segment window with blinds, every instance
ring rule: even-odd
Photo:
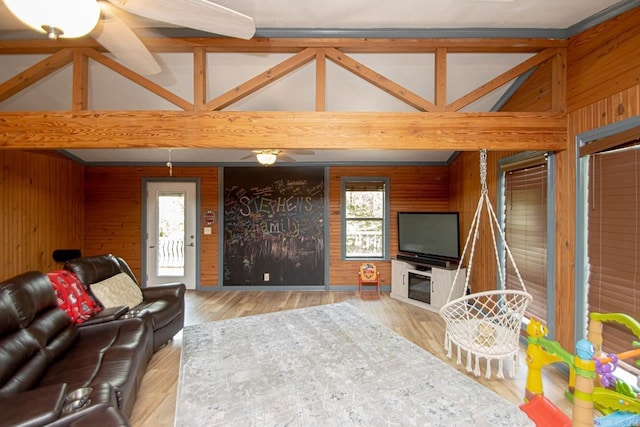
[[[528,291],[534,298],[526,313],[526,317],[534,317],[546,324],[547,317],[547,166],[543,156],[530,161],[525,165],[511,165],[505,172],[504,187],[505,207],[505,237],[518,269]],[[511,289],[522,290],[515,269],[507,256],[505,261],[506,271],[506,288]]]
[[[624,313],[640,320],[640,306],[637,301],[640,296],[640,205],[640,146],[637,141],[631,146],[609,148],[605,151],[590,153],[588,161],[587,233],[588,280],[587,303],[589,312],[608,313]],[[603,351],[610,353],[617,353],[632,349],[632,341],[638,339],[626,328],[618,324],[605,323],[603,330]],[[638,369],[626,363],[626,368],[638,373]]]

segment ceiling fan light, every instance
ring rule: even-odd
[[[50,38],[73,38],[87,35],[96,25],[100,16],[100,8],[96,0],[4,0],[5,4],[11,13],[28,26],[39,32],[48,34]]]
[[[257,161],[262,165],[267,166],[273,165],[276,161],[277,160],[277,156],[275,153],[271,152],[262,152],[256,154]]]

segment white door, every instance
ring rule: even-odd
[[[152,286],[170,282],[183,282],[188,289],[196,289],[196,258],[199,252],[197,235],[196,214],[196,182],[146,182],[146,219],[147,223],[146,238],[146,286]]]

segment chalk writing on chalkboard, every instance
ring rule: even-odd
[[[324,285],[324,170],[320,167],[274,167],[268,168],[239,167],[224,169],[224,285]]]

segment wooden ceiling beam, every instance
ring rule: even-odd
[[[192,52],[194,48],[201,47],[210,52],[297,52],[304,48],[325,48],[332,47],[348,53],[358,52],[379,53],[413,53],[434,52],[439,48],[445,48],[452,53],[490,53],[503,52],[507,53],[536,52],[549,48],[566,48],[569,42],[564,39],[510,38],[331,38],[256,38],[249,40],[215,37],[140,37],[148,49],[155,52]],[[35,54],[52,53],[64,48],[89,48],[101,51],[106,50],[92,38],[66,39],[50,40],[49,39],[0,40],[0,54]]]
[[[313,60],[316,54],[316,49],[308,48],[287,59],[230,90],[206,103],[203,108],[206,110],[218,110],[223,109],[232,104],[264,87],[276,80],[288,74]]]
[[[208,38],[200,39],[189,38],[181,39],[143,39],[150,49],[166,49],[170,42],[173,49],[181,45],[185,47],[192,45],[203,45],[211,52],[219,51],[254,52],[278,52],[306,47],[325,48],[335,48],[347,53],[433,53],[439,48],[447,48],[448,52],[461,53],[509,53],[536,52],[549,48],[566,48],[569,41],[562,39],[504,38],[331,38],[255,38],[250,40],[230,39],[212,39]]]
[[[194,109],[198,111],[206,110],[204,106],[206,102],[207,90],[207,67],[206,52],[204,48],[194,48],[193,64],[194,84]]]
[[[552,111],[561,113],[566,112],[567,96],[567,54],[566,49],[558,49],[552,63],[552,74],[551,78],[552,92]]]
[[[410,149],[499,150],[566,150],[567,118],[563,113],[357,113],[313,112],[242,112],[132,111],[92,112],[34,112],[0,113],[0,149],[141,148],[159,147],[164,148],[307,149],[363,149],[367,150]]]
[[[458,111],[468,105],[495,90],[534,67],[554,57],[557,53],[557,49],[547,49],[517,65],[476,89],[456,100],[447,106],[447,111]]]
[[[83,54],[78,50],[74,50],[73,55],[73,73],[72,96],[72,110],[77,111],[88,110],[89,88],[89,60],[87,56]]]
[[[2,102],[43,78],[73,61],[74,53],[72,49],[64,49],[39,62],[1,84],[0,85],[0,102]]]
[[[326,111],[326,82],[327,78],[326,71],[326,54],[324,48],[316,48],[316,58],[315,65],[316,69],[315,82],[315,111]]]
[[[83,54],[109,68],[135,83],[161,97],[186,111],[194,110],[194,105],[188,101],[178,96],[147,78],[135,72],[112,59],[92,49],[81,49]]]
[[[434,86],[435,104],[438,112],[446,111],[447,74],[447,50],[444,48],[439,48],[436,50],[435,61],[435,71],[434,69],[435,77]]]
[[[327,58],[349,71],[372,84],[382,90],[420,111],[435,111],[436,107],[433,103],[418,95],[406,88],[392,81],[361,63],[346,55],[342,52],[333,48],[326,48],[325,53]]]

